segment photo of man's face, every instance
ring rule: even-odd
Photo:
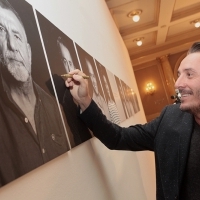
[[[11,11],[7,9],[0,7],[0,49],[1,61],[3,65],[3,69],[8,71],[12,77],[18,81],[25,82],[30,77],[31,71],[31,52],[29,44],[27,42],[26,34],[24,28],[19,20],[15,14]]]
[[[58,40],[58,45],[60,49],[61,59],[62,62],[65,68],[66,72],[67,73],[68,73],[73,70],[75,69],[75,68],[70,52],[66,46],[62,43],[59,41]]]
[[[76,44],[77,53],[79,58],[81,69],[84,73],[90,77],[88,81],[89,92],[91,97],[94,98],[100,97],[100,95],[103,99],[103,92],[101,87],[100,80],[98,74],[98,72],[96,68],[95,62],[93,57],[78,45]]]
[[[98,87],[97,83],[96,76],[90,62],[87,60],[86,59],[86,64],[89,72],[89,76],[90,76],[94,91],[98,96],[99,90],[98,92]]]

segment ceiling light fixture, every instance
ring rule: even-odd
[[[191,24],[192,24],[197,28],[199,28],[200,26],[200,19],[198,19],[191,22]]]
[[[140,16],[142,12],[143,11],[139,9],[138,10],[130,11],[132,12],[128,13],[127,17],[128,16],[130,19],[131,17],[134,22],[138,22],[140,20]]]
[[[133,40],[133,42],[136,42],[137,46],[141,46],[143,43],[143,39],[145,38],[141,37],[143,38],[138,38]]]

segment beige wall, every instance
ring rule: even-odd
[[[145,113],[147,120],[148,121],[152,120],[156,116],[158,116],[162,108],[169,103],[167,97],[166,88],[164,78],[164,76],[161,69],[160,64],[157,60],[151,62],[143,64],[139,66],[138,67],[136,71],[135,69],[135,74],[143,105]],[[151,95],[146,92],[146,86],[150,81],[155,87],[155,92]]]
[[[155,184],[154,161],[153,153],[147,152],[138,153],[121,151],[109,151],[98,139],[94,138],[74,148],[65,154],[59,157],[16,180],[0,189],[0,199],[7,200],[20,200],[24,199],[33,200],[37,199],[42,200],[53,200],[57,199],[70,200],[112,200],[119,200],[124,199],[129,200],[155,200]],[[34,7],[78,44],[91,55],[132,88],[139,95],[134,75],[127,51],[103,0],[28,0]],[[138,123],[145,123],[146,119],[143,110],[141,101],[139,98],[140,111],[132,117],[123,122],[122,126],[127,126]]]
[[[166,79],[165,73],[163,69],[162,63],[161,61],[162,57],[156,57],[151,61],[138,65],[134,66],[134,71],[140,95],[144,110],[147,121],[150,121],[159,115],[161,111],[165,106],[174,102],[174,100],[170,98],[172,97],[170,96],[175,95],[174,87],[169,93],[168,87],[169,87],[168,81]],[[174,80],[175,82],[177,78],[177,70],[180,64],[180,63],[185,56],[187,51],[183,51],[181,48],[179,53],[173,54],[168,55],[167,56],[168,63],[172,73],[170,76],[172,76]],[[152,82],[155,87],[155,92],[151,95],[149,95],[146,91],[146,85],[148,82]],[[164,57],[167,55],[162,56]]]

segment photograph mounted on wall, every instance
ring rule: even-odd
[[[118,87],[117,83],[115,79],[115,75],[110,71],[107,69],[106,68],[106,72],[110,85],[111,89],[112,87],[112,92],[113,96],[118,112],[118,113],[120,117],[120,123],[126,120],[126,116],[124,110],[122,102],[118,88]]]
[[[129,115],[127,106],[125,96],[124,91],[122,87],[121,81],[117,76],[113,76],[115,77],[116,84],[118,89],[119,94],[122,104],[122,105],[126,119],[128,119],[130,116]]]
[[[104,66],[99,63],[99,62],[95,60],[95,61],[99,75],[99,76],[102,86],[104,92],[105,98],[108,108],[110,121],[116,124],[120,124],[121,122],[121,121],[118,109],[114,98],[113,93],[111,86],[110,81],[108,77],[107,72]]]
[[[1,93],[0,100],[0,173],[0,186],[3,186],[12,181],[49,161],[68,151],[70,148],[67,137],[66,131],[58,104],[52,96],[46,84],[50,77],[49,70],[45,58],[32,6],[23,0],[0,0],[0,72],[0,89]]]
[[[73,41],[54,25],[41,14],[37,11],[37,15],[43,40],[44,41],[45,49],[47,54],[48,60],[52,75],[53,83],[55,86],[57,96],[62,109],[65,123],[71,146],[74,147],[86,141],[92,137],[91,133],[84,123],[81,121],[77,115],[77,110],[78,110],[77,106],[74,102],[69,90],[65,85],[65,78],[61,77],[61,75],[69,73],[69,71],[76,69],[81,69],[79,64],[78,59]],[[55,96],[53,89],[52,82],[50,78],[46,83],[53,96]]]
[[[121,80],[120,83],[121,81],[122,91],[123,89],[124,98],[125,102],[124,102],[126,106],[127,112],[129,118],[135,114],[133,106],[130,95],[130,90],[128,86],[125,82]]]
[[[110,120],[110,116],[107,103],[106,102],[103,92],[100,82],[100,81],[96,67],[93,57],[84,50],[78,45],[76,43],[76,46],[82,69],[84,73],[89,75],[90,77],[90,79],[88,81],[88,85],[90,93],[90,95],[92,98],[96,103],[108,120]]]
[[[129,88],[130,93],[129,91],[130,98],[133,106],[133,108],[135,113],[139,112],[140,111],[139,104],[138,100],[137,95],[133,90],[134,89]]]

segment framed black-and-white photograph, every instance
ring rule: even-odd
[[[112,73],[112,72],[107,69],[106,70],[110,83],[113,93],[114,98],[117,106],[121,121],[122,122],[128,118],[126,115],[124,108],[124,106],[122,100],[123,98],[124,100],[124,96],[122,96],[121,91],[118,90],[121,88],[122,88],[120,81],[121,80]]]
[[[139,103],[138,100],[137,95],[133,90],[132,88],[131,91],[131,99],[133,106],[135,114],[136,113],[140,111]]]
[[[49,64],[51,70],[53,82],[55,86],[57,96],[63,112],[66,126],[67,127],[67,131],[70,141],[72,147],[76,146],[86,141],[92,137],[90,131],[82,121],[78,118],[77,113],[77,106],[74,102],[71,94],[69,89],[65,85],[65,77],[61,76],[62,75],[69,73],[69,71],[76,69],[80,69],[80,67],[77,56],[74,43],[72,40],[41,14],[37,12],[38,19],[47,55]],[[50,79],[46,84],[53,95],[55,95],[53,89],[52,81]]]
[[[121,81],[117,76],[113,76],[115,77],[115,79],[117,86],[119,94],[122,104],[122,105],[126,119],[130,118],[129,117],[128,108],[127,107],[126,100],[123,88],[122,87]]]
[[[47,162],[68,151],[70,147],[66,136],[66,132],[59,108],[57,102],[52,98],[45,82],[50,79],[49,69],[48,69],[43,50],[36,23],[32,6],[23,0],[0,0],[0,58],[0,89],[1,93],[0,100],[0,159],[0,187],[40,166]]]
[[[131,91],[130,87],[125,83],[125,82],[121,80],[121,82],[122,88],[124,92],[126,105],[128,112],[129,117],[133,116],[135,114],[133,106],[131,99],[131,94],[132,96]]]
[[[118,84],[116,80],[117,77],[110,71],[107,69],[106,68],[106,72],[111,86],[113,95],[114,98],[117,106],[120,117],[121,122],[123,122],[127,118],[125,113],[123,103],[121,99],[121,98],[120,94],[121,95],[118,88]]]
[[[110,116],[107,104],[104,96],[100,82],[97,71],[95,63],[93,57],[90,55],[78,45],[76,43],[76,46],[82,69],[84,73],[89,75],[90,77],[90,79],[88,80],[90,95],[95,102],[96,102],[99,107],[109,120],[110,120]]]
[[[106,71],[105,67],[101,65],[98,61],[95,60],[95,61],[99,75],[99,77],[101,81],[105,97],[106,102],[108,107],[110,117],[110,121],[116,124],[120,124],[121,122],[121,120],[118,109],[117,104],[116,104],[112,89],[111,87],[110,80],[108,77],[107,71]]]

